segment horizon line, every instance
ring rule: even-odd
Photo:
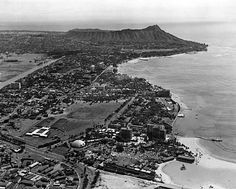
[[[157,26],[169,24],[171,25],[182,24],[209,24],[232,23],[236,22],[236,21],[188,21],[166,22],[150,23],[134,23],[136,22],[130,23],[116,23],[116,22],[108,24],[106,25],[104,22],[104,26],[96,27],[98,26],[93,27],[89,26],[82,26],[78,27],[75,25],[72,29],[68,28],[70,27],[74,26],[70,24],[75,23],[79,24],[81,22],[77,21],[71,21],[64,24],[63,23],[65,22],[0,22],[0,27],[20,27],[22,26],[35,27],[35,29],[31,28],[32,29],[19,29],[15,28],[9,29],[0,29],[0,32],[11,32],[9,31],[16,32],[56,32],[61,33],[69,31],[73,29],[92,29],[109,30],[114,31],[128,29],[143,29],[147,27],[150,26],[159,25]],[[48,30],[38,30],[38,28],[36,28],[41,26],[48,27],[52,26],[57,27],[64,26],[64,28],[69,27],[67,28],[69,29],[52,29],[48,28]],[[109,25],[120,25],[119,29],[109,28]],[[129,24],[132,27],[128,27]],[[139,26],[139,27],[136,26],[140,25]],[[136,25],[135,27],[133,26]]]

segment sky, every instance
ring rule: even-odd
[[[104,24],[102,25],[117,24],[136,24],[172,22],[212,22],[219,21],[221,22],[236,21],[236,0],[0,0],[0,24],[5,24],[18,23],[19,25],[25,23],[49,23],[47,24],[54,23],[80,23],[80,27],[86,26]]]

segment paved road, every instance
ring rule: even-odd
[[[62,57],[48,62],[39,66],[33,68],[23,73],[19,74],[19,75],[8,80],[4,82],[0,83],[0,89],[10,84],[11,83],[13,83],[22,78],[23,78],[32,73],[57,61],[63,58],[64,58],[64,56]],[[65,159],[64,158],[62,155],[52,153],[47,151],[47,152],[42,150],[26,144],[25,147],[25,151],[36,154],[42,157],[57,160],[61,162]],[[82,187],[81,182],[80,172],[83,172],[83,166],[81,165],[79,165],[75,167],[73,167],[69,164],[62,162],[75,170],[77,175],[79,179],[79,182],[78,189]],[[111,67],[112,66],[109,66],[105,69],[93,80],[91,84],[92,84],[97,81],[97,79]],[[132,102],[134,99],[133,97],[127,105],[121,109],[121,112],[126,108],[128,104],[132,103]],[[92,176],[92,169],[91,171],[88,167],[87,170],[88,171],[89,171]]]
[[[94,84],[92,83],[96,82],[97,79],[105,72],[112,67],[111,65],[107,67],[98,75],[97,76],[92,82],[91,84]]]
[[[118,113],[114,113],[112,117],[104,123],[105,127],[109,127],[108,126],[110,123],[112,121],[116,119],[117,119],[118,116],[122,115],[122,113],[126,110],[128,106],[132,104],[134,100],[137,96],[137,93],[136,95],[132,97],[126,105],[122,108],[121,109]]]
[[[41,156],[44,157],[56,160],[61,161],[64,159],[64,156],[50,152],[41,150],[39,149],[26,144],[25,146],[25,150],[28,152],[30,152]]]

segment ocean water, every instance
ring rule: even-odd
[[[205,141],[203,145],[214,155],[232,160],[236,159],[236,23],[187,23],[185,24],[171,24],[161,25],[161,28],[181,38],[206,43],[209,45],[207,52],[201,52],[194,54],[184,54],[167,57],[160,57],[152,58],[148,61],[135,61],[120,65],[119,70],[122,73],[128,74],[132,76],[143,77],[152,83],[163,87],[169,89],[180,97],[183,102],[187,105],[188,109],[184,110],[186,114],[185,118],[177,122],[175,128],[178,133],[185,136],[206,137],[218,137],[222,139],[223,143],[214,143]]]

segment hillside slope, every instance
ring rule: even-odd
[[[94,29],[87,29],[89,30],[83,29],[74,29],[67,32],[68,36],[71,36],[76,37],[82,40],[98,41],[102,41],[131,42],[147,42],[160,41],[173,42],[171,41],[179,42],[183,42],[184,41],[160,29],[161,28],[157,25],[153,25],[155,26],[150,26],[144,29],[127,29],[115,31],[104,30]]]
[[[143,29],[128,29],[113,31],[108,30],[90,29],[74,29],[67,32],[67,36],[76,38],[77,39],[82,41],[86,41],[104,43],[114,43],[118,44],[121,43],[125,44],[132,43],[145,43],[149,44],[152,43],[152,46],[158,48],[169,48],[188,47],[192,46],[193,47],[200,46],[198,47],[203,47],[204,45],[202,44],[184,40],[177,37],[168,33],[163,30],[157,25],[153,25]]]

